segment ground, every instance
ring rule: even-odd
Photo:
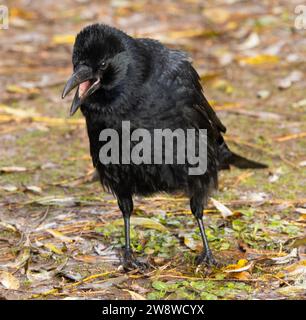
[[[295,8],[300,1],[202,1],[198,0],[160,1],[31,1],[4,1],[10,10],[9,29],[0,30],[1,51],[0,70],[1,97],[0,108],[0,299],[225,299],[305,299],[306,282],[305,237],[306,205],[305,191],[306,105],[305,94],[306,46],[305,29],[301,29]],[[143,273],[135,271],[124,274],[120,268],[120,249],[123,244],[121,214],[112,195],[104,192],[98,182],[91,182],[92,170],[84,121],[80,113],[72,118],[68,118],[69,100],[61,101],[62,88],[71,71],[71,51],[75,35],[84,26],[97,21],[114,25],[137,37],[153,37],[171,47],[185,50],[191,57],[201,77],[205,94],[228,129],[226,138],[233,150],[269,165],[268,170],[233,170],[221,173],[219,192],[214,194],[204,215],[209,240],[216,257],[224,266],[220,268],[196,268],[193,261],[201,249],[199,231],[190,212],[187,199],[179,195],[172,196],[160,194],[150,198],[136,198],[132,225],[132,242],[138,258],[149,261],[151,268]]]

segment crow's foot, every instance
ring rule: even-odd
[[[209,252],[203,251],[196,259],[196,265],[205,265],[209,267],[221,267],[221,265],[220,263],[216,261],[211,252]]]
[[[142,272],[146,270],[148,268],[148,264],[147,264],[144,262],[138,261],[134,256],[132,252],[133,251],[124,251],[123,254],[122,264],[123,268],[125,271],[129,271],[137,269]]]

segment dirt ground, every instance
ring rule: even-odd
[[[170,1],[136,0],[90,1],[84,0],[40,1],[16,0],[4,2],[10,10],[9,28],[0,31],[0,299],[276,299],[305,299],[306,285],[305,233],[306,211],[305,183],[306,117],[306,29],[298,29],[295,10],[300,1],[248,1],[226,0],[211,1],[191,0]],[[201,77],[205,94],[228,129],[226,138],[233,150],[269,165],[269,169],[243,171],[235,169],[220,174],[220,189],[204,213],[209,241],[216,256],[225,266],[219,269],[195,268],[193,261],[201,246],[199,231],[190,212],[187,198],[162,194],[149,198],[135,198],[135,211],[132,221],[132,244],[139,258],[150,262],[151,268],[144,273],[136,272],[123,273],[120,268],[120,249],[123,244],[121,214],[112,195],[103,192],[99,183],[91,181],[92,167],[84,121],[80,113],[72,118],[68,117],[70,101],[61,99],[62,88],[71,71],[71,52],[75,36],[81,28],[94,22],[102,22],[116,26],[134,36],[156,38],[170,47],[182,49],[189,53]]]

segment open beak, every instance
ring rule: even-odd
[[[92,94],[100,87],[101,83],[100,78],[96,78],[93,74],[92,69],[86,66],[80,66],[72,75],[67,82],[65,86],[62,95],[63,100],[68,93],[72,91],[75,87],[79,86],[77,90],[72,103],[70,111],[70,116],[72,116],[78,109],[86,98]]]

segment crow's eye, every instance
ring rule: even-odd
[[[100,68],[101,70],[105,70],[107,66],[107,63],[104,61],[100,63]]]

